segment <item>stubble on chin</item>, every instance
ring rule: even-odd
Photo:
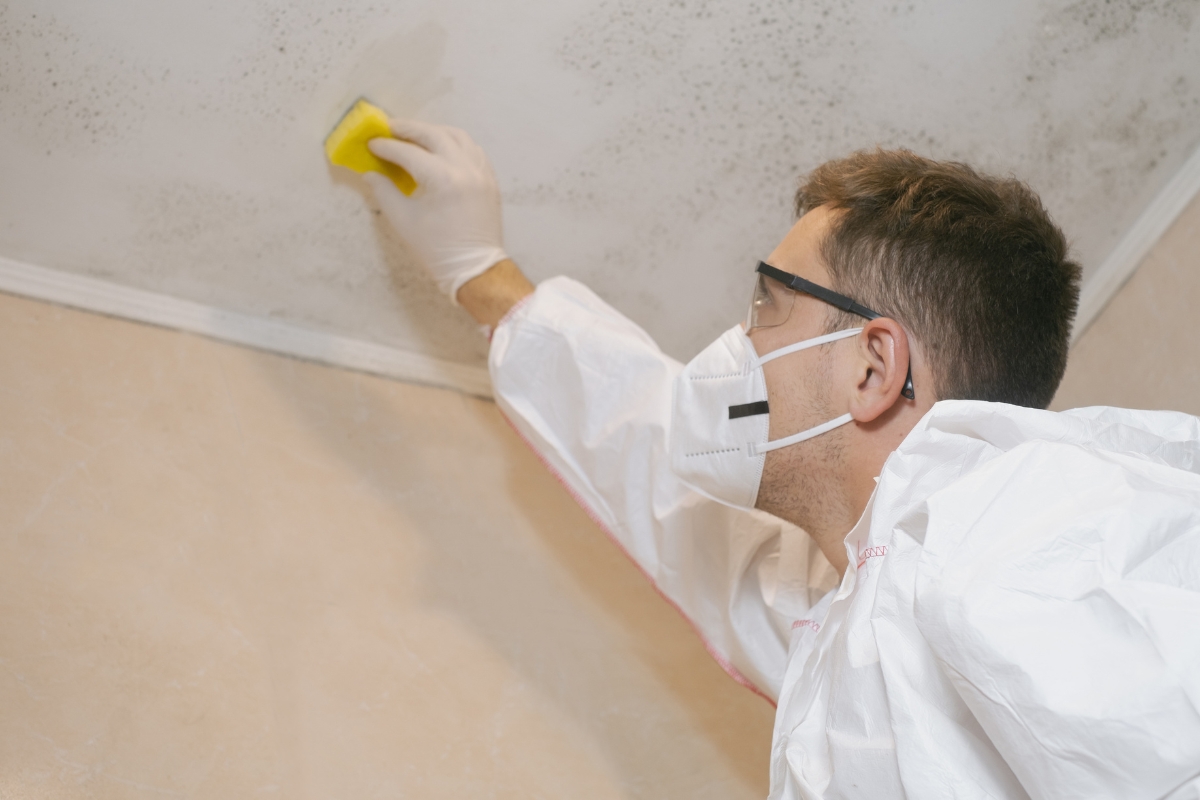
[[[820,525],[820,520],[831,518],[836,512],[836,494],[831,483],[844,459],[847,432],[844,426],[803,442],[767,452],[756,507],[794,524],[811,533]],[[795,432],[822,424],[844,413],[831,408],[828,395],[829,363],[826,357],[808,377],[811,401],[809,410]]]
[[[839,428],[800,444],[767,453],[756,507],[812,532],[820,526],[820,520],[829,518],[836,513],[836,495],[830,483],[843,457],[845,428]]]

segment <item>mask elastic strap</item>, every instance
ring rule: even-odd
[[[803,341],[777,349],[763,356],[755,358],[751,368],[757,368],[770,361],[782,356],[856,335],[862,331],[863,327],[858,327],[839,331]]]
[[[851,414],[847,413],[828,422],[795,434],[763,444],[749,443],[750,456],[754,456],[811,439],[850,422],[853,418]]]

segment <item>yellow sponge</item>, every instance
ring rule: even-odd
[[[366,147],[369,139],[392,136],[386,112],[363,99],[359,99],[344,115],[327,138],[324,143],[326,155],[331,163],[346,167],[358,173],[372,171],[381,173],[390,178],[405,195],[412,195],[418,185],[408,172],[393,163],[378,158]]]

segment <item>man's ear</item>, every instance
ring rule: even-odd
[[[909,372],[910,354],[907,333],[899,323],[889,318],[880,318],[867,322],[856,339],[855,385],[851,395],[850,412],[854,419],[861,423],[874,421],[899,402],[910,402],[901,396]]]

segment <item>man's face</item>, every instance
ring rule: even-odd
[[[820,249],[822,243],[835,216],[826,207],[820,206],[810,211],[800,218],[766,260],[771,265],[826,287],[830,287],[830,280]],[[770,328],[756,328],[748,333],[760,355],[795,342],[822,335],[830,306],[805,293],[797,293],[791,314],[785,323]],[[784,289],[781,285],[771,282],[776,290]]]
[[[808,349],[768,362],[763,368],[770,407],[769,437],[772,441],[819,425],[845,413],[848,409],[831,407],[838,349],[852,347],[852,338]],[[825,496],[820,478],[830,461],[837,458],[842,437],[839,429],[813,439],[767,453],[756,507],[771,512],[801,507],[816,513]],[[771,265],[832,289],[820,247],[836,214],[820,206],[802,216],[767,259]],[[809,295],[797,292],[788,321],[773,327],[752,329],[748,334],[759,355],[824,334],[832,307]],[[776,283],[773,290],[783,289]]]

